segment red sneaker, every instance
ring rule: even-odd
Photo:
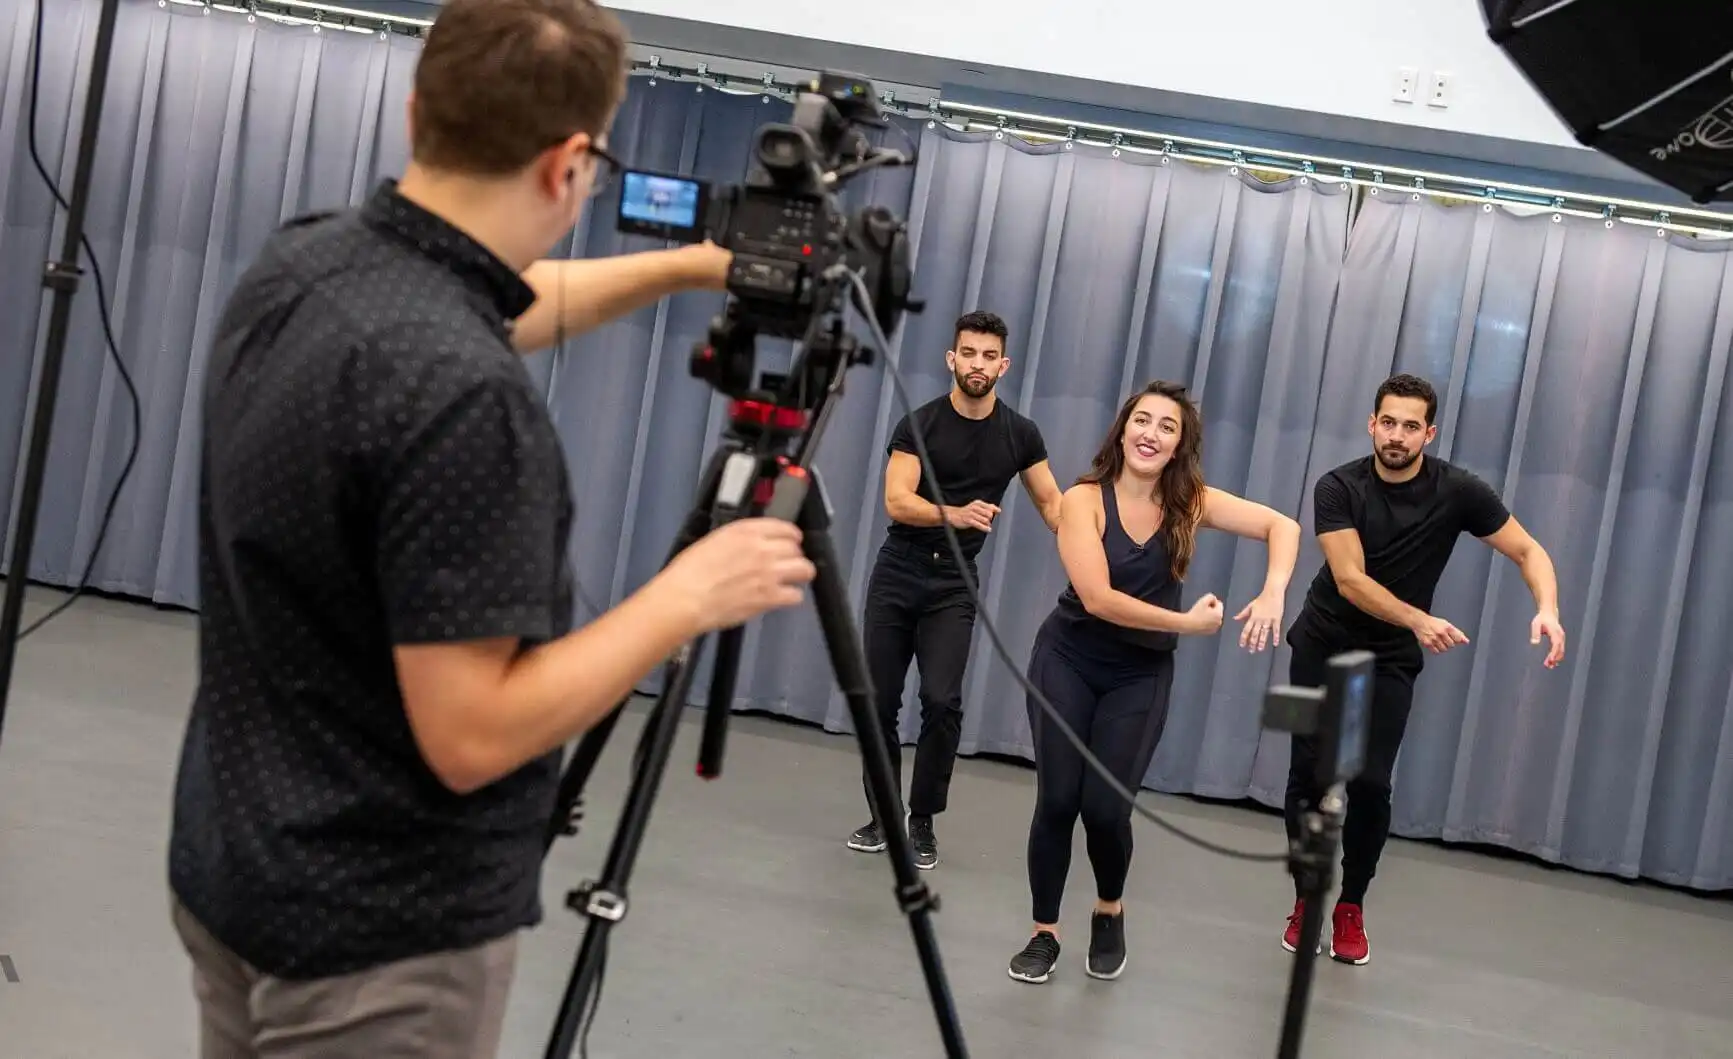
[[[1331,944],[1331,957],[1339,962],[1364,966],[1369,960],[1369,943],[1365,929],[1362,909],[1359,905],[1340,903],[1334,909],[1333,934]]]
[[[1285,950],[1292,953],[1297,951],[1302,931],[1302,922],[1305,904],[1303,899],[1297,899],[1288,921],[1282,944]],[[1322,946],[1320,942],[1319,951]]]

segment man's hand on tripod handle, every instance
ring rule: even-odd
[[[612,710],[648,674],[693,638],[746,622],[765,613],[798,604],[817,572],[801,548],[801,530],[786,520],[747,517],[714,529],[684,550],[644,587],[577,631],[525,650],[518,636],[472,641],[401,644],[394,652],[401,694],[417,745],[435,776],[457,793],[473,792],[585,733]]]
[[[692,608],[693,636],[739,625],[771,611],[798,605],[804,598],[803,588],[816,577],[816,568],[801,550],[802,531],[791,522],[770,516],[737,519],[718,527],[685,549],[650,583]]]
[[[529,354],[650,305],[670,295],[692,290],[724,290],[733,254],[709,242],[667,249],[593,259],[547,259],[535,262],[521,276],[537,295],[534,305],[514,322],[512,345],[520,353]]]

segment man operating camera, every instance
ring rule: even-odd
[[[206,367],[200,505],[200,680],[182,748],[169,861],[173,921],[192,960],[204,1057],[352,1056],[483,1059],[496,1053],[518,931],[540,919],[539,871],[563,745],[594,724],[685,640],[798,602],[814,573],[790,524],[740,520],[702,539],[621,605],[572,632],[574,585],[565,554],[573,510],[561,444],[518,355],[685,289],[722,289],[729,254],[708,244],[592,262],[540,262],[617,166],[604,142],[627,81],[626,39],[618,21],[588,0],[447,0],[418,60],[409,115],[412,165],[356,209],[299,220],[276,232],[230,296]]]

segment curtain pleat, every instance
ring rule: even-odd
[[[1002,398],[1040,423],[1061,485],[1084,471],[1123,398],[1154,377],[1186,382],[1202,402],[1210,483],[1294,514],[1308,530],[1285,605],[1291,620],[1323,558],[1310,534],[1312,485],[1325,470],[1368,453],[1365,426],[1376,382],[1397,369],[1428,376],[1440,390],[1438,455],[1487,478],[1555,558],[1571,651],[1561,670],[1545,672],[1527,634],[1534,607],[1520,571],[1472,539],[1460,543],[1434,602],[1473,642],[1427,663],[1396,778],[1396,834],[1500,845],[1584,870],[1710,888],[1733,887],[1733,660],[1718,632],[1733,589],[1733,452],[1727,397],[1733,282],[1727,247],[1618,223],[1437,201],[1394,186],[1361,190],[1309,176],[1267,182],[1239,169],[1075,144],[1038,144],[899,118],[884,136],[919,147],[918,168],[875,171],[844,193],[849,210],[878,203],[907,219],[922,314],[910,314],[869,366],[853,368],[817,460],[849,594],[858,609],[886,524],[881,491],[887,437],[904,410],[886,371],[894,364],[919,404],[945,393],[955,317],[977,307],[1000,313],[1011,327]],[[287,26],[242,14],[129,0],[122,7],[88,218],[120,345],[143,402],[138,459],[95,568],[94,587],[195,607],[198,403],[205,352],[226,293],[276,225],[300,213],[351,206],[407,161],[403,114],[419,43],[399,37]],[[565,445],[579,512],[570,547],[584,620],[643,585],[659,569],[725,423],[726,401],[689,373],[689,353],[724,303],[715,292],[674,296],[526,360]],[[33,2],[0,3],[0,135],[13,161],[0,169],[0,349],[0,508],[12,513],[48,307],[36,280],[62,225],[25,152]],[[1168,728],[1144,783],[1153,789],[1280,804],[1289,748],[1260,724],[1263,689],[1287,678],[1287,649],[1248,656],[1230,622],[1219,636],[1182,643]],[[90,281],[77,300],[31,576],[67,586],[83,573],[109,493],[133,442],[130,400],[105,350]],[[985,606],[1012,656],[1007,664],[980,635],[966,675],[964,753],[1031,754],[1020,672],[1037,628],[1065,583],[1051,533],[1015,483],[981,560]],[[790,110],[773,98],[634,77],[610,143],[631,165],[733,183],[745,173],[755,130]],[[841,734],[853,728],[810,606],[773,615],[748,629],[730,705],[809,721]],[[48,4],[38,137],[47,169],[68,188],[99,0]],[[1263,545],[1206,533],[1186,593],[1216,592],[1235,613],[1264,583]],[[558,256],[597,257],[661,245],[615,231],[608,194],[561,241]],[[793,346],[764,339],[755,351],[759,370],[786,370]],[[911,669],[901,734],[918,731],[919,701]],[[704,702],[714,659],[703,658],[692,698]]]

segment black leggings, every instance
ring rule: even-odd
[[[1076,822],[1081,816],[1100,901],[1121,900],[1132,854],[1131,806],[1094,771],[1031,695],[1027,697],[1037,774],[1037,798],[1029,835],[1027,856],[1034,922],[1056,924],[1070,863]],[[1157,652],[1136,663],[1102,664],[1068,643],[1066,637],[1043,630],[1036,639],[1027,675],[1072,730],[1119,781],[1135,793],[1141,786],[1165,724],[1174,669],[1172,652]]]

